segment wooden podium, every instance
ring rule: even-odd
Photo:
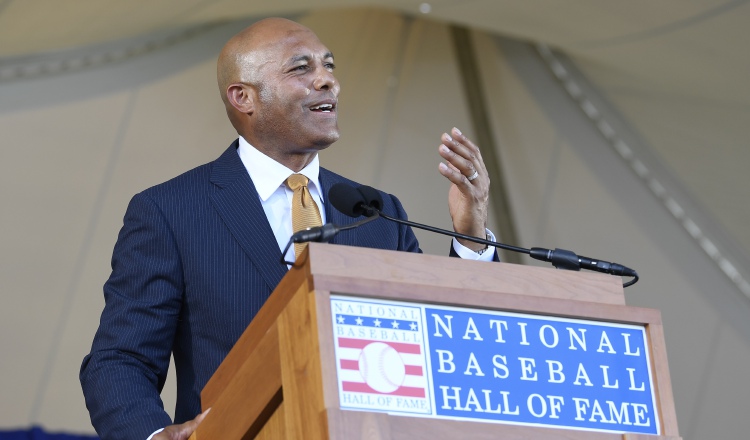
[[[601,274],[572,272],[510,264],[497,264],[467,261],[454,258],[311,243],[279,285],[202,391],[202,407],[211,411],[190,439],[197,440],[222,439],[455,439],[462,438],[485,439],[679,439],[660,313],[655,310],[626,306],[620,278]],[[648,342],[655,403],[661,435],[628,434],[561,428],[405,416],[373,411],[342,410],[338,386],[331,304],[331,293],[355,297],[505,311],[643,325]]]

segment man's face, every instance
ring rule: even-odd
[[[333,56],[311,31],[300,30],[288,33],[263,51],[258,66],[258,97],[255,107],[255,138],[267,146],[283,154],[316,151],[327,147],[339,138],[337,119],[337,104],[340,87],[333,74]]]

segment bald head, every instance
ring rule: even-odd
[[[261,88],[261,71],[264,65],[277,61],[275,58],[273,48],[292,37],[301,33],[308,33],[313,38],[318,39],[309,28],[290,20],[282,18],[268,18],[257,22],[237,34],[228,41],[220,53],[217,65],[217,76],[218,84],[223,101],[228,104],[226,93],[228,86],[234,83],[242,83],[251,84],[257,87]]]

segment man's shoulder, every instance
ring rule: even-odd
[[[163,182],[150,187],[140,193],[155,198],[160,198],[165,196],[174,197],[182,193],[189,192],[195,193],[197,191],[206,190],[213,186],[214,181],[220,181],[224,177],[220,175],[217,178],[217,173],[221,173],[220,168],[226,168],[226,164],[232,162],[231,154],[237,156],[236,151],[236,146],[233,144],[224,151],[220,157],[210,162],[200,165]],[[239,161],[238,156],[236,161]]]
[[[193,191],[198,187],[202,186],[210,182],[211,171],[213,162],[210,162],[196,167],[170,179],[158,184],[151,186],[140,193],[152,197],[160,197],[186,191]]]

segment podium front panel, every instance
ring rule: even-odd
[[[383,412],[394,415],[559,428],[616,433],[661,434],[646,325],[502,311],[366,298],[335,294],[330,299],[339,404],[341,409]]]

